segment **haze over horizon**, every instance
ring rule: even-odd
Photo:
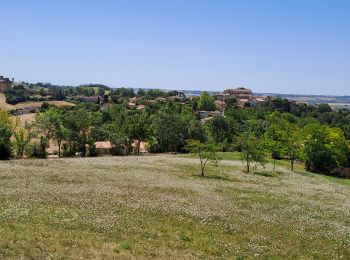
[[[340,0],[281,1],[273,0],[262,1],[254,0],[243,1],[177,0],[170,1],[152,0],[148,1],[134,0],[100,0],[50,1],[0,0],[1,11],[0,74],[20,81],[33,82],[46,82],[63,85],[76,85],[86,83],[99,83],[114,87],[152,88],[186,90],[208,90],[217,91],[238,86],[250,87],[254,92],[298,94],[350,95],[350,32],[350,1]]]

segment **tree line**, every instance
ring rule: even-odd
[[[239,151],[248,171],[252,163],[264,164],[269,157],[275,162],[282,159],[289,160],[292,171],[296,162],[303,163],[308,171],[332,173],[339,167],[349,167],[350,112],[345,110],[334,111],[327,105],[311,106],[299,104],[282,99],[275,99],[253,108],[239,109],[233,106],[226,110],[224,115],[214,117],[204,122],[200,120],[198,111],[204,108],[213,109],[214,99],[204,92],[201,97],[195,98],[185,103],[173,101],[149,103],[144,110],[128,109],[124,101],[114,105],[103,111],[99,104],[85,104],[81,103],[71,108],[59,108],[50,105],[42,112],[37,114],[33,123],[22,128],[6,113],[2,111],[0,121],[0,157],[4,159],[12,157],[20,158],[24,156],[31,157],[46,158],[49,143],[55,142],[58,147],[58,156],[74,156],[77,152],[83,156],[96,156],[97,152],[94,143],[98,141],[109,141],[113,144],[112,155],[128,155],[140,152],[137,146],[135,150],[134,143],[138,144],[142,141],[147,141],[150,153],[182,153],[189,152],[209,154],[211,156],[203,156],[217,161],[213,151]],[[118,95],[125,95],[125,101],[133,94],[119,91]],[[164,94],[155,91],[148,94],[157,96]]]

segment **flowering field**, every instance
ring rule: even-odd
[[[208,167],[207,178],[199,177],[198,160],[171,155],[136,157],[112,157],[36,160],[24,160],[0,162],[0,258],[31,258],[37,259],[86,258],[110,259],[149,258],[169,259],[264,258],[293,259],[297,258],[350,259],[350,182],[304,173],[293,173],[280,165],[274,173],[269,164],[266,170],[259,169],[252,174],[244,173],[241,161],[222,161],[218,168]]]

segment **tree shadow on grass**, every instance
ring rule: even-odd
[[[199,174],[193,174],[192,176],[196,178],[205,179],[222,180],[220,181],[236,182],[237,180],[238,179],[228,177],[228,176],[217,175],[209,174],[202,176]]]
[[[252,174],[261,176],[266,177],[278,177],[282,174],[279,172],[272,172],[266,171],[262,170],[264,171],[256,171],[252,172]]]

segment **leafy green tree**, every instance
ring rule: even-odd
[[[181,121],[181,116],[176,113],[172,113],[169,111],[161,111],[154,117],[152,130],[153,134],[153,141],[151,144],[151,148],[155,149],[155,151],[160,152],[177,152],[185,145],[185,140],[182,135],[184,126]]]
[[[9,158],[11,155],[11,142],[12,130],[10,126],[9,125],[2,122],[0,122],[0,160],[9,159]]]
[[[188,110],[182,107],[181,105],[169,103],[157,113],[152,117],[152,123],[150,129],[150,148],[152,152],[181,152],[184,148],[187,139],[193,139],[195,138],[204,141],[205,137],[204,130],[202,126],[192,113]]]
[[[139,89],[137,92],[137,96],[140,97],[146,96],[145,95],[146,93],[144,89]]]
[[[60,111],[56,109],[52,108],[36,115],[34,124],[35,126],[42,134],[47,140],[49,142],[53,137],[56,130],[60,123]]]
[[[11,155],[11,138],[13,131],[13,122],[9,114],[5,111],[0,110],[0,160],[8,159]]]
[[[215,98],[209,95],[208,92],[204,91],[201,94],[198,104],[198,106],[199,110],[208,111],[214,111],[215,109],[215,105],[214,100],[215,102]]]
[[[233,108],[237,105],[237,101],[236,98],[232,97],[229,97],[225,98],[225,101],[227,105],[227,108]]]
[[[276,159],[280,159],[285,153],[286,147],[287,135],[286,122],[282,121],[278,122],[280,123],[274,123],[269,126],[264,135],[264,139],[266,147],[271,153],[271,155],[273,159],[274,168],[275,170],[276,163]]]
[[[128,116],[128,121],[126,129],[126,133],[128,134],[130,140],[136,140],[137,142],[136,153],[139,154],[141,141],[145,141],[147,139],[148,135],[148,118],[149,120],[147,113],[136,113]]]
[[[288,132],[288,133],[285,145],[285,150],[286,154],[290,160],[291,170],[294,171],[294,165],[296,160],[301,160],[303,157],[303,144],[304,140],[301,131],[297,126],[290,124],[289,123]]]
[[[64,124],[59,124],[56,129],[53,136],[53,140],[57,143],[58,147],[58,156],[61,157],[61,152],[62,142],[67,139],[68,139],[69,135],[69,129],[68,129],[62,125]]]
[[[215,116],[209,123],[208,125],[209,131],[211,135],[216,143],[220,143],[224,141],[226,139],[230,138],[230,126],[225,117],[221,116]]]
[[[13,142],[13,147],[15,151],[15,154],[20,158],[22,158],[24,154],[26,148],[30,142],[31,138],[31,135],[28,130],[21,128],[16,131],[13,132],[14,139]]]
[[[304,131],[306,138],[304,149],[304,152],[306,167],[307,170],[323,172],[329,172],[334,169],[341,166],[346,166],[349,155],[349,141],[345,137],[343,132],[338,128],[331,128],[327,126],[319,124],[312,124],[305,127]]]
[[[250,172],[252,162],[253,163],[258,163],[264,166],[265,162],[265,153],[262,142],[251,132],[247,132],[243,133],[239,140],[240,144],[242,150],[241,157],[242,162],[245,162],[247,172]]]
[[[36,158],[45,159],[47,158],[47,154],[46,150],[48,147],[48,143],[47,139],[43,136],[41,136],[39,142],[34,142],[34,143],[27,146],[25,150],[25,154],[30,158]]]
[[[206,143],[201,143],[200,141],[196,140],[188,140],[187,143],[186,148],[189,152],[198,156],[200,161],[201,176],[203,176],[204,178],[205,172],[205,168],[208,162],[212,163],[213,165],[217,166],[218,162],[219,162],[220,158],[217,153],[217,148],[214,144]]]

